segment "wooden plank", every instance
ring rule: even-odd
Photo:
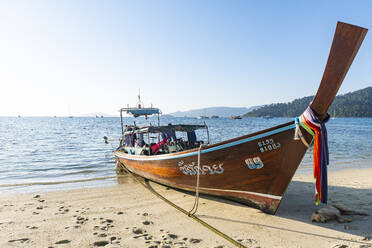
[[[344,79],[355,56],[358,51],[365,36],[368,30],[364,28],[357,26],[341,22],[338,22],[334,36],[331,49],[322,79],[317,93],[310,107],[318,116],[322,120],[326,118],[328,109],[332,103]]]

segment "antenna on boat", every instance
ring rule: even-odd
[[[142,103],[140,97],[140,88],[139,91],[138,96],[138,100],[137,107],[140,109],[142,107]]]

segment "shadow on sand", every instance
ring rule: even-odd
[[[353,221],[350,223],[339,223],[335,221],[331,221],[327,223],[317,223],[311,222],[311,215],[315,210],[325,206],[325,205],[316,206],[314,200],[314,183],[297,181],[292,181],[287,190],[282,200],[279,208],[275,216],[305,223],[317,226],[334,230],[341,232],[360,236],[362,241],[351,239],[340,238],[339,236],[332,236],[312,233],[296,229],[292,229],[276,225],[261,224],[254,220],[253,221],[221,217],[221,215],[215,215],[195,214],[200,218],[206,221],[210,219],[250,226],[250,228],[257,226],[268,229],[274,229],[290,233],[294,233],[340,241],[346,241],[361,245],[360,247],[371,247],[372,225],[372,194],[371,190],[334,186],[329,186],[328,204],[337,203],[342,204],[352,209],[363,210],[371,215],[367,216],[352,216]],[[246,206],[242,204],[217,197],[201,194],[200,198],[211,200],[234,206]],[[118,184],[126,184],[137,183],[135,179],[128,175],[128,177],[118,177]],[[176,189],[172,189],[178,192],[192,196],[196,193]],[[151,189],[156,191],[165,197],[167,196],[163,190],[156,190],[148,184]],[[167,190],[169,187],[162,185]],[[253,209],[247,206],[247,210]],[[157,185],[161,185],[157,183],[151,182]],[[371,223],[366,226],[365,223]]]
[[[370,240],[372,239],[372,210],[371,206],[372,202],[372,194],[371,190],[334,186],[329,186],[329,193],[328,204],[336,203],[344,205],[352,209],[359,210],[363,210],[369,213],[369,216],[364,216],[354,215],[350,218],[354,220],[350,223],[339,223],[335,221],[331,221],[327,223],[319,223],[311,222],[311,215],[315,210],[325,206],[324,204],[316,207],[314,200],[314,184],[308,182],[292,181],[287,190],[282,200],[279,208],[275,216],[306,223],[310,225],[314,225],[354,235],[360,236],[363,241],[341,238],[338,236],[331,236],[311,233],[299,230],[292,229],[272,225],[262,224],[252,221],[247,221],[236,219],[232,219],[215,216],[203,215],[198,216],[204,219],[216,219],[229,222],[244,224],[251,226],[259,226],[264,228],[275,229],[286,232],[330,239],[350,242],[363,245],[359,247],[372,247]],[[202,196],[211,199],[216,199],[209,196]],[[227,204],[227,200],[221,200]],[[239,203],[230,203],[234,205]]]

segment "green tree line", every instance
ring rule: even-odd
[[[367,87],[367,88],[352,92],[342,95],[337,96],[328,111],[331,117],[372,117],[372,87]],[[278,103],[267,105],[247,113],[242,117],[293,117],[301,115],[306,108],[308,107],[314,96],[308,96],[293,101],[288,103]]]

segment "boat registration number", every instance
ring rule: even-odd
[[[258,142],[258,146],[261,153],[262,151],[262,153],[278,149],[281,146],[279,142],[275,142],[273,138],[264,140]]]

